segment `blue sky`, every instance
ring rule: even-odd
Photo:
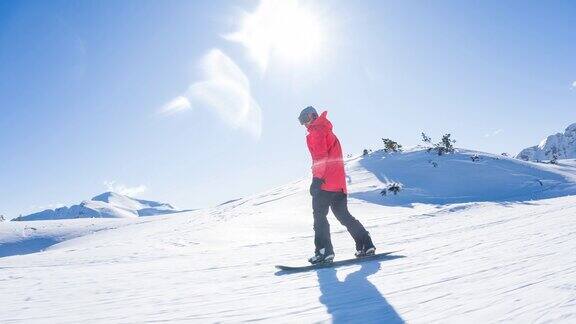
[[[270,1],[0,1],[0,214],[12,217],[47,207],[78,202],[110,189],[172,203],[183,208],[204,207],[264,190],[308,175],[310,160],[304,143],[305,130],[296,122],[299,111],[309,104],[328,111],[346,153],[359,153],[364,148],[380,149],[382,137],[390,137],[407,146],[418,144],[421,130],[436,138],[446,131],[454,134],[458,146],[496,153],[515,153],[576,121],[576,2],[566,1],[342,1],[284,2],[279,9]]]

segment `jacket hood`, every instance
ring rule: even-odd
[[[316,130],[323,131],[321,130],[326,130],[331,131],[333,127],[331,123],[327,118],[327,111],[325,111],[309,125],[307,127],[308,131]]]

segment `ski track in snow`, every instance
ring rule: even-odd
[[[0,323],[59,323],[234,322],[257,321],[280,323],[309,322],[359,323],[490,323],[501,322],[572,323],[576,321],[576,195],[536,200],[510,201],[475,201],[445,205],[417,203],[411,206],[393,206],[350,198],[349,209],[369,230],[380,252],[395,251],[404,258],[277,276],[274,264],[303,264],[313,249],[312,215],[306,181],[298,181],[265,193],[230,202],[211,209],[140,219],[87,219],[74,221],[0,222],[0,244],[24,244],[29,239],[53,239],[59,242],[38,253],[0,257]],[[353,253],[353,240],[333,216],[329,216],[337,258],[349,258]],[[353,190],[373,190],[382,186],[377,179],[355,164],[356,171],[350,171]],[[567,163],[557,168],[566,174],[575,174]]]

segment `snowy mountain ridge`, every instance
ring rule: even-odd
[[[59,219],[90,218],[133,218],[143,216],[149,216],[181,212],[169,204],[159,202],[137,199],[124,195],[113,192],[106,192],[79,204],[68,207],[64,207],[53,209],[49,209],[16,218],[12,221],[50,220]]]
[[[556,159],[567,159],[576,158],[576,122],[567,127],[564,133],[558,133],[547,137],[538,145],[527,148],[521,151],[516,157],[516,158],[528,161],[544,161]]]

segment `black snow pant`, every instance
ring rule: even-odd
[[[325,249],[324,253],[329,254],[334,252],[330,236],[330,226],[327,217],[330,207],[333,213],[339,222],[346,227],[356,243],[356,248],[359,249],[365,241],[370,240],[368,233],[362,224],[349,213],[347,206],[347,195],[342,192],[333,192],[320,190],[320,192],[313,196],[312,202],[313,206],[315,241],[315,252],[318,253],[321,249]]]

